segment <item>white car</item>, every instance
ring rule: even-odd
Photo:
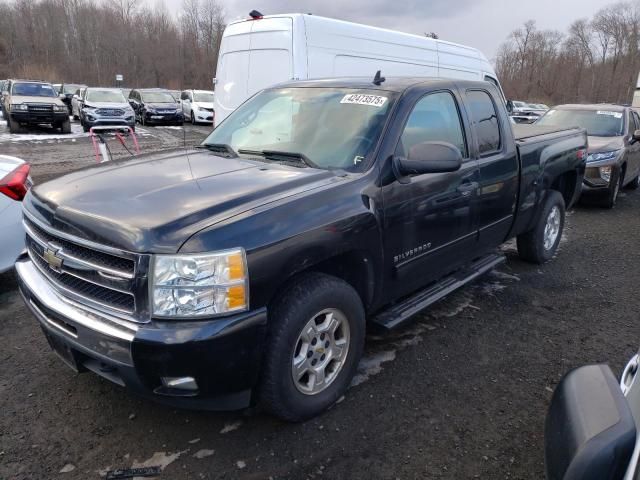
[[[215,95],[213,91],[201,90],[184,90],[180,96],[180,101],[185,119],[185,121],[190,120],[192,124],[203,123],[213,123],[214,119],[214,103]]]
[[[82,87],[77,89],[73,96],[71,100],[72,110],[72,115],[74,120],[78,120],[80,113],[82,101],[83,101],[84,93],[86,91],[86,87]]]
[[[12,268],[17,258],[25,249],[25,234],[22,222],[22,200],[33,183],[29,175],[30,169],[29,164],[18,158],[0,154],[0,246],[0,274]]]

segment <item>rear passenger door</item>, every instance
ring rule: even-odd
[[[518,159],[507,118],[507,114],[500,100],[488,90],[475,88],[465,90],[466,105],[472,126],[472,134],[479,171],[479,188],[477,194],[477,211],[479,231],[479,249],[484,250],[496,247],[504,241],[512,226],[517,202],[518,186]]]
[[[437,141],[451,143],[461,151],[463,159],[462,167],[456,172],[411,175],[409,182],[394,181],[383,187],[385,252],[388,256],[389,267],[396,280],[390,283],[393,297],[409,293],[439,278],[469,260],[475,250],[477,230],[473,213],[478,182],[477,161],[469,152],[465,125],[457,93],[446,89],[427,93],[417,98],[404,124],[394,155],[405,158],[412,147],[422,142]]]

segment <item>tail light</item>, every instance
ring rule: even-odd
[[[585,149],[579,149],[577,152],[577,158],[578,160],[582,160],[586,158],[587,156],[587,150]]]
[[[10,172],[0,180],[0,193],[5,195],[14,200],[21,201],[28,191],[31,185],[29,180],[30,164],[25,163]]]

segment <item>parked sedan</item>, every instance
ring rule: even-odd
[[[620,188],[625,187],[636,190],[640,185],[640,116],[631,107],[609,104],[596,104],[592,105],[562,105],[554,107],[538,120],[536,125],[547,126],[579,126],[587,130],[589,143],[587,161],[587,166],[582,188],[583,197],[594,198],[607,208],[611,208],[615,205]]]
[[[17,258],[25,248],[25,234],[22,222],[22,200],[32,184],[29,174],[30,166],[21,159],[5,155],[0,155],[0,246],[0,273],[12,268]]]
[[[190,120],[192,124],[203,123],[213,123],[214,115],[213,105],[215,96],[213,91],[199,90],[184,90],[180,96],[182,107],[182,109],[185,119]]]
[[[143,125],[183,125],[184,118],[180,104],[178,102],[169,91],[160,89],[137,89],[130,92],[129,101],[135,113],[136,121]]]
[[[121,90],[117,88],[97,88],[89,87],[84,93],[80,110],[80,122],[85,132],[94,126],[128,126],[135,129],[135,114],[133,109],[122,94]]]

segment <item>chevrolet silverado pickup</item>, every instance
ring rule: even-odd
[[[579,195],[585,168],[587,141],[585,130],[511,125],[499,91],[488,82],[414,78],[385,79],[377,75],[374,81],[361,79],[299,81],[266,89],[244,103],[212,132],[199,148],[111,162],[77,171],[31,189],[23,202],[28,255],[16,262],[21,292],[56,354],[78,371],[92,371],[141,395],[179,407],[237,410],[254,404],[289,422],[316,416],[336,402],[349,386],[362,354],[366,327],[397,328],[426,307],[503,261],[498,246],[515,236],[521,258],[539,264],[553,257],[562,233],[565,211]]]

